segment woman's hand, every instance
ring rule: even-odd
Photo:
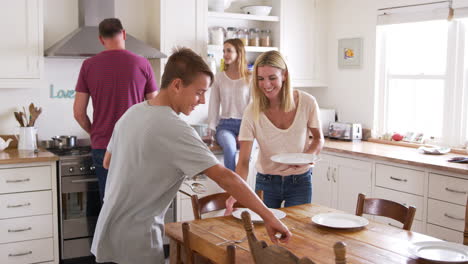
[[[233,207],[234,205],[237,201],[234,197],[230,196],[226,201],[226,210],[224,214],[224,216],[226,216],[231,215],[234,209]]]

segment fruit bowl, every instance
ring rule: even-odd
[[[262,16],[267,16],[270,14],[272,7],[270,6],[250,5],[252,6],[245,6],[241,7],[245,14],[248,14]]]

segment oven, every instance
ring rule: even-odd
[[[60,157],[58,163],[59,208],[60,242],[60,253],[62,261],[79,258],[92,256],[90,250],[95,227],[101,206],[99,195],[98,181],[92,161],[91,149],[88,147],[73,148],[74,152],[64,151],[57,153]]]

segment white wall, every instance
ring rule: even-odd
[[[13,115],[14,111],[20,110],[22,106],[27,107],[32,101],[37,106],[43,107],[43,111],[36,123],[40,140],[56,135],[64,134],[69,135],[77,135],[80,139],[89,137],[79,126],[74,119],[72,109],[73,99],[51,98],[51,89],[49,85],[53,85],[54,92],[53,97],[57,95],[57,90],[74,90],[77,78],[83,59],[67,59],[45,58],[44,64],[45,80],[45,87],[31,87],[31,89],[0,89],[0,134],[12,134],[17,133],[18,125]],[[46,49],[78,27],[78,0],[46,0],[44,4],[44,48]],[[149,23],[147,18],[153,13],[153,3],[148,0],[115,0],[115,7],[116,17],[119,17],[128,32],[141,40],[146,41],[148,32],[154,27],[155,23]],[[88,111],[92,117],[91,102]],[[153,38],[153,43],[160,40]]]
[[[365,128],[372,128],[373,124],[374,113],[375,49],[376,35],[377,9],[391,7],[424,3],[431,2],[431,0],[327,0],[329,5],[328,30],[328,67],[327,73],[329,86],[325,88],[310,88],[307,90],[316,97],[320,106],[327,108],[336,108],[340,121],[349,122],[361,122]],[[363,38],[363,60],[362,67],[358,69],[342,69],[338,68],[338,40],[342,38],[355,38],[357,37]]]

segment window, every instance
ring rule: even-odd
[[[468,38],[465,42],[465,35],[467,36],[468,21],[460,21],[435,20],[429,21],[377,26],[377,52],[376,113],[375,117],[376,129],[379,134],[398,132],[404,134],[408,132],[423,133],[426,138],[432,137],[441,144],[459,147],[465,144],[468,139],[468,106],[467,94],[468,72]]]

